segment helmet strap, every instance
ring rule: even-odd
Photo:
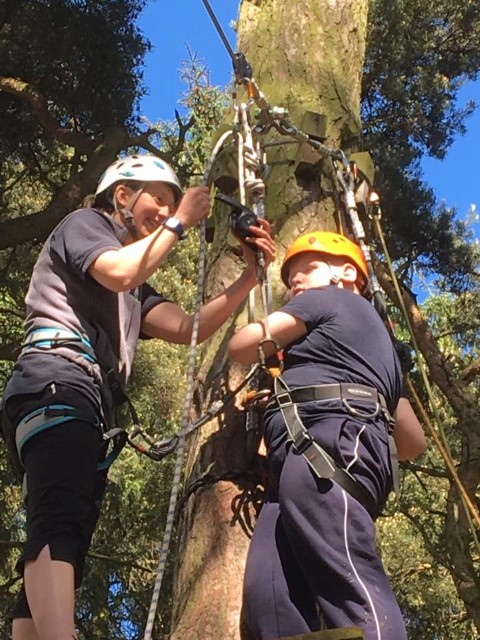
[[[116,211],[122,215],[125,224],[130,234],[134,240],[138,239],[138,233],[132,212],[133,207],[142,193],[144,189],[144,185],[142,183],[141,187],[134,192],[128,201],[126,206],[123,208],[118,207],[115,195],[113,199],[115,211]]]

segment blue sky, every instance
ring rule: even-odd
[[[209,69],[211,83],[222,86],[228,85],[231,77],[231,62],[201,0],[177,0],[171,3],[164,0],[151,0],[142,15],[140,26],[145,36],[152,42],[154,49],[147,57],[144,78],[149,94],[142,103],[143,114],[151,121],[162,119],[173,119],[174,111],[184,89],[179,77],[182,61],[187,59],[187,46],[203,60]],[[434,190],[438,199],[445,200],[448,205],[457,207],[459,216],[463,218],[472,204],[480,206],[480,175],[477,159],[480,142],[480,109],[467,122],[468,131],[466,135],[458,138],[450,149],[444,162],[426,158],[423,167],[425,178]],[[235,34],[229,23],[236,19],[239,0],[209,0],[211,5],[233,49],[235,50]],[[471,98],[480,103],[480,81],[467,85],[461,92],[458,104],[463,105]]]

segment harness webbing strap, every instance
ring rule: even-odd
[[[332,480],[338,484],[363,506],[373,518],[377,511],[373,500],[349,472],[339,466],[336,462],[311,436],[299,416],[296,404],[292,397],[298,390],[291,390],[280,376],[275,376],[274,381],[275,400],[282,414],[288,434],[296,450],[303,455],[306,461],[318,477]],[[351,391],[356,389],[372,395],[375,390],[361,385],[321,385],[317,387],[307,387],[299,389],[298,398],[303,391],[303,397],[307,396],[309,400],[322,399],[343,399],[339,392],[344,386]],[[349,412],[357,416],[375,418],[380,412],[380,397],[385,402],[381,394],[377,394],[378,398],[373,412],[368,413],[362,410],[360,412],[352,407],[347,402],[346,407]],[[392,476],[396,489],[398,485],[398,463],[395,470],[392,465]],[[392,463],[392,454],[396,457],[396,448],[393,442],[393,448],[390,452],[390,458]],[[324,386],[326,397],[318,398]],[[353,398],[366,397],[363,395],[353,393]],[[389,433],[389,444],[393,438]],[[389,415],[385,404],[385,412]]]
[[[70,421],[78,417],[78,413],[74,407],[69,405],[55,404],[34,410],[23,418],[18,424],[16,429],[15,436],[16,446],[19,459],[22,463],[22,450],[26,443],[35,435],[49,428],[65,422]]]
[[[22,451],[27,442],[34,436],[48,429],[73,420],[81,420],[99,428],[101,423],[92,421],[92,415],[89,416],[70,405],[56,404],[52,404],[35,410],[28,414],[18,423],[15,433],[15,440],[19,462],[23,466]],[[106,441],[112,441],[113,447],[103,461],[99,462],[98,466],[98,470],[102,470],[108,468],[115,460],[127,442],[127,434],[124,429],[117,428],[113,428],[102,434],[102,438]]]
[[[23,351],[33,347],[48,350],[58,347],[68,347],[81,354],[90,362],[95,363],[97,359],[92,345],[87,337],[70,330],[51,327],[41,327],[30,331],[26,336],[23,345]]]
[[[88,337],[72,330],[55,327],[39,327],[28,332],[23,345],[23,351],[33,348],[49,351],[60,347],[65,347],[79,354],[91,363],[97,363],[95,351]],[[92,419],[68,405],[52,405],[38,409],[27,416],[18,424],[16,432],[16,443],[18,455],[21,463],[21,451],[26,442],[34,435],[46,429],[71,420],[79,419],[92,424]],[[99,463],[98,468],[100,470],[108,468],[118,456],[128,440],[128,435],[126,431],[117,427],[102,433],[103,440],[113,442],[112,448],[104,460]],[[133,422],[138,426],[138,418],[134,407],[130,399],[125,392],[114,371],[110,370],[105,375],[105,382],[111,393],[116,408],[124,402],[128,403]]]

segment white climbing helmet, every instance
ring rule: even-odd
[[[95,194],[99,194],[117,182],[127,180],[142,182],[163,182],[172,186],[174,190],[176,202],[180,199],[182,192],[178,178],[172,168],[163,160],[153,155],[130,155],[115,161],[106,170],[100,178]]]

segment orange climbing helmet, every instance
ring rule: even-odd
[[[356,244],[347,238],[335,232],[319,231],[312,231],[298,237],[287,250],[281,268],[281,279],[288,288],[288,275],[289,269],[288,264],[293,257],[301,253],[312,252],[347,258],[352,261],[358,272],[357,285],[362,292],[368,281],[368,271],[366,262],[361,248]]]

